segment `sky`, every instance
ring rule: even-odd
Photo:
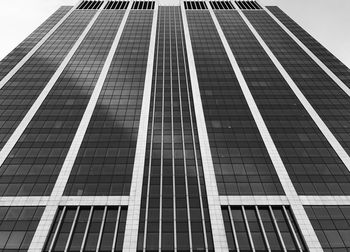
[[[277,5],[320,42],[337,57],[350,68],[350,32],[349,28],[350,20],[350,0],[259,0],[260,3],[266,5]],[[74,5],[78,0],[11,0],[9,1],[2,1],[0,13],[0,32],[1,36],[0,43],[0,60],[4,57],[22,41],[33,31],[61,5]],[[178,0],[158,0],[162,3],[167,4],[178,3]]]

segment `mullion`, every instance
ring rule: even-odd
[[[81,9],[82,7],[85,3],[86,2],[81,2],[77,8],[77,9]]]
[[[287,212],[285,206],[282,206],[283,212],[287,221],[289,228],[291,231],[293,235],[294,240],[297,245],[298,248],[300,252],[304,251],[303,250],[298,239],[295,231],[291,221]]]
[[[114,233],[113,237],[112,250],[110,251],[114,252],[115,250],[117,238],[119,223],[120,220],[121,206],[120,207],[119,205],[118,210],[116,221]]]
[[[171,7],[165,7],[164,45],[163,52],[164,52],[163,59],[163,75],[162,98],[162,147],[161,145],[162,153],[161,176],[160,215],[160,223],[159,248],[166,249],[171,246],[170,241],[172,242],[174,238],[174,227],[171,226],[174,225],[173,213],[171,214],[173,206],[173,197],[172,184],[173,186],[172,177],[172,164],[171,135],[171,91],[170,93],[171,81],[170,77],[171,71],[171,48],[170,44],[171,40],[171,22],[170,11]],[[165,242],[167,237],[168,236],[173,238],[168,241],[170,242]]]
[[[235,246],[237,250],[237,252],[240,252],[239,244],[238,242],[236,228],[235,229],[234,219],[233,219],[231,206],[228,206],[228,211],[231,225],[232,233],[234,238]]]
[[[260,227],[262,231],[263,236],[265,241],[265,243],[267,247],[268,251],[271,251],[270,245],[267,237],[266,233],[261,217],[258,206],[255,206],[255,209],[259,223]]]
[[[161,22],[160,20],[161,18],[159,14],[157,21],[158,22],[157,35],[157,40],[156,51],[157,49],[156,57],[156,61],[154,77],[153,94],[153,109],[152,114],[151,133],[151,138],[150,136],[151,141],[150,143],[149,160],[148,169],[147,188],[146,200],[145,219],[143,243],[143,250],[145,251],[147,247],[146,248],[147,242],[147,237],[148,215],[149,209],[150,191],[151,183],[152,161],[153,148],[154,132],[155,116],[156,110],[157,92],[158,72],[159,54],[159,50],[161,31]]]
[[[301,234],[300,229],[291,210],[290,206],[285,206],[286,212],[291,223],[291,226],[296,234],[296,238],[298,239],[298,243],[299,243],[301,248],[303,251],[306,250],[304,240]]]
[[[161,100],[162,98],[161,107],[161,152],[160,173],[160,185],[159,206],[159,230],[158,239],[159,248],[163,247],[162,246],[162,236],[161,238],[162,232],[162,210],[163,204],[162,206],[163,194],[163,176],[164,154],[164,105],[165,99],[164,101],[165,89],[165,62],[166,49],[165,51],[166,45],[166,15],[164,15],[164,19],[163,44],[163,63],[162,68],[163,66],[162,73],[162,85]]]
[[[86,4],[85,9],[91,9],[91,7],[92,7],[94,3],[91,1],[89,1],[87,5]]]
[[[227,4],[229,5],[229,9],[235,9],[235,8],[231,1],[228,1]]]
[[[70,206],[66,207],[65,215],[62,221],[61,228],[60,226],[59,232],[56,238],[54,248],[53,246],[53,251],[66,251],[68,248],[67,243],[69,243],[68,238],[69,240],[69,235],[72,231],[72,226],[74,225],[74,221],[76,216],[76,211],[77,207],[73,207]]]
[[[98,250],[97,249],[97,248],[99,240],[99,236],[101,229],[103,218],[104,211],[105,207],[95,206],[94,209],[91,220],[89,230],[87,235],[87,239],[85,244],[84,251]]]
[[[104,8],[105,9],[109,9],[111,4],[111,2],[110,0]]]
[[[89,1],[84,1],[82,5],[81,4],[80,9],[87,9],[88,4],[89,6]]]
[[[186,200],[187,219],[188,229],[188,235],[190,248],[194,247],[193,246],[191,222],[190,206],[189,197],[188,183],[187,170],[186,160],[185,143],[184,130],[183,121],[181,96],[180,79],[180,73],[178,56],[177,29],[177,24],[176,20],[177,20],[175,13],[175,9],[174,11],[175,31],[176,53],[177,65],[178,87],[179,108],[180,112],[181,124],[182,148],[183,155],[184,171],[185,186]],[[181,31],[181,27],[180,25],[180,29]]]
[[[244,5],[246,9],[251,9],[249,5],[244,1],[241,1],[242,5]]]
[[[185,45],[183,42],[184,37],[183,36],[182,29],[180,29],[181,33],[181,41],[183,56],[184,65],[186,81],[186,90],[187,96],[188,110],[189,112],[191,129],[192,141],[196,171],[196,174],[197,184],[199,196],[201,215],[204,240],[204,243],[207,250],[208,248],[208,239],[206,230],[205,219],[204,211],[201,185],[200,180],[200,176],[198,164],[198,160],[196,146],[194,127],[192,112],[191,105],[191,101],[190,97],[191,95],[189,89],[189,85],[187,77],[187,64],[185,54]],[[180,16],[180,12],[179,14],[180,26],[182,25]],[[182,110],[182,106],[181,104],[181,108]],[[185,140],[183,140],[184,142],[185,144]]]
[[[66,207],[63,207],[63,209],[57,226],[52,240],[51,243],[51,244],[48,251],[51,252],[53,249],[56,242],[56,239],[58,235],[59,231],[61,228],[62,221],[65,215],[66,209]]]
[[[251,247],[253,252],[255,252],[255,246],[253,241],[251,232],[250,228],[246,214],[245,207],[243,206],[241,206],[241,208],[243,215],[244,221],[246,228],[250,243]]]
[[[255,250],[258,251],[266,251],[268,246],[267,245],[267,239],[265,239],[264,232],[260,225],[259,220],[257,214],[256,208],[255,208],[251,206],[246,206],[245,209],[246,214],[248,222],[250,228],[250,232],[254,246]]]
[[[269,206],[269,211],[271,216],[276,230],[279,238],[280,244],[282,245],[283,251],[287,251],[286,246],[283,239],[277,222],[272,208],[273,207]]]
[[[218,1],[217,3],[219,7],[219,9],[224,9],[224,7],[221,1]]]
[[[251,9],[255,9],[255,6],[250,3],[252,2],[247,1],[246,3],[250,8]]]
[[[273,212],[276,219],[277,224],[279,225],[279,229],[285,245],[287,250],[297,250],[298,248],[296,241],[293,237],[292,231],[290,226],[289,225],[286,217],[282,208],[278,208],[272,207]],[[290,240],[287,238],[290,237]]]
[[[246,9],[246,8],[240,1],[236,1],[236,2],[240,8],[241,9]]]
[[[152,162],[153,146],[154,134],[154,130],[155,116],[156,110],[157,90],[158,74],[159,52],[159,47],[161,31],[160,32],[161,27],[160,16],[159,14],[157,21],[158,22],[157,33],[157,40],[156,51],[157,49],[156,57],[156,61],[154,77],[153,94],[153,107],[152,116],[151,131],[151,135],[150,139],[151,139],[150,145],[149,158],[148,170],[147,187],[146,201],[145,220],[144,232],[143,243],[143,250],[146,250],[147,240],[147,230],[148,220],[149,204],[150,194],[151,180]]]
[[[169,60],[170,66],[169,64],[170,72],[170,82],[171,112],[171,138],[172,160],[172,186],[173,192],[172,190],[173,208],[173,240],[174,244],[173,249],[177,250],[177,239],[176,218],[176,192],[175,171],[175,156],[174,135],[174,114],[173,93],[173,76],[172,51],[172,31],[174,30],[172,24],[172,17],[171,12],[169,7],[169,40],[170,44],[169,49]],[[176,31],[175,29],[175,33],[176,35]]]
[[[86,240],[88,234],[89,226],[90,228],[91,219],[94,209],[93,205],[92,207],[91,205],[90,210],[88,220],[85,230],[82,243],[81,246],[81,250],[80,250],[81,252],[84,251]]]
[[[106,218],[107,210],[107,206],[105,206],[104,209],[103,217],[102,218],[100,230],[97,244],[96,249],[96,251],[99,251],[100,249],[101,241],[103,233],[104,226]]]
[[[91,9],[97,9],[98,3],[99,5],[98,1],[97,1],[93,2],[93,3],[91,7]]]
[[[73,234],[76,224],[77,220],[80,210],[80,206],[78,206],[76,210],[75,216],[73,221],[69,235],[67,241],[66,246],[64,251],[68,251],[71,241]]]

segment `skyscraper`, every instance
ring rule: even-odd
[[[276,6],[265,7],[254,1],[180,1],[178,6],[163,6],[153,1],[82,0],[73,7],[61,7],[0,63],[0,251],[350,251],[350,70]]]

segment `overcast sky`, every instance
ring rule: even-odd
[[[350,0],[260,0],[260,3],[267,5],[277,5],[288,14],[350,68],[350,31],[349,27],[350,21]],[[0,60],[4,57],[24,39],[61,5],[74,5],[78,0],[10,0],[8,1],[1,1],[0,20],[0,32],[1,36],[0,43]],[[177,0],[159,0],[168,3],[174,2],[177,3]]]

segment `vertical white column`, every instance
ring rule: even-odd
[[[349,171],[350,171],[350,157],[330,130],[306,98],[293,80],[290,76],[265,42],[241,10],[235,5],[240,15],[249,28],[265,51],[288,84],[299,100],[311,117],[320,130],[332,147]]]
[[[131,1],[125,13],[111,47],[92,94],[69,150],[52,192],[47,206],[39,223],[28,251],[41,251],[44,245],[47,236],[55,215],[55,212],[60,202],[65,187],[83,139],[101,91],[118,45],[128,17],[132,3]],[[55,74],[55,79],[51,79],[49,84],[47,86],[52,82],[51,88],[52,87],[75,52],[104,8],[108,1],[104,1],[104,2],[81,36]],[[46,96],[45,96],[37,107],[38,108]],[[36,111],[32,113],[34,115]]]
[[[143,96],[139,128],[134,163],[132,180],[130,192],[126,223],[123,248],[123,251],[136,251],[137,245],[139,220],[141,205],[141,200],[143,177],[145,157],[147,138],[147,134],[149,114],[151,95],[152,81],[152,77],[154,61],[154,56],[156,40],[156,34],[158,10],[158,2],[156,2],[154,11],[153,12],[153,17],[149,49]]]
[[[240,84],[253,116],[268,152],[273,163],[278,176],[289,202],[292,208],[307,245],[311,251],[322,251],[322,249],[315,232],[309,220],[299,197],[295,189],[284,165],[276,147],[265,123],[252,96],[248,86],[246,82],[235,58],[223,32],[215,15],[211,9],[212,17],[219,33],[227,54]],[[258,35],[256,31],[249,22],[237,5],[232,1],[241,17],[242,17],[247,25],[257,38]],[[277,60],[272,59],[279,70],[281,66]],[[260,44],[264,43],[260,36],[259,39]],[[280,65],[278,67],[276,63]],[[269,56],[271,57],[272,52]]]
[[[67,182],[76,158],[84,137],[100,94],[111,64],[119,43],[122,34],[131,8],[132,2],[131,0],[125,12],[117,33],[115,37],[100,74],[82,118],[75,135],[62,167],[59,175],[51,195],[53,197],[61,197]],[[105,7],[103,5],[100,10],[101,10]],[[108,3],[106,0],[104,4]]]
[[[28,251],[35,252],[42,251],[45,242],[49,233],[49,228],[50,230],[52,223],[53,225],[53,220],[54,220],[58,205],[56,204],[52,204],[48,203],[43,213],[35,233]]]
[[[280,20],[265,7],[261,5],[264,10],[265,10],[267,14],[269,14],[274,21],[299,45],[300,49],[301,48],[308,54],[310,58],[314,60],[317,65],[338,85],[349,97],[350,95],[350,88],[331,71],[318,57],[291,32]]]
[[[0,166],[2,165],[22,134],[34,116],[49,93],[67,65],[73,56],[88,33],[101,12],[103,5],[96,13],[92,19],[69,52],[47,84],[38,97],[34,103],[28,111],[20,123],[10,137],[0,152]]]
[[[221,210],[220,199],[218,192],[216,180],[208,137],[204,115],[201,99],[198,82],[195,63],[190,35],[186,13],[183,0],[181,2],[181,6],[182,18],[184,27],[185,43],[186,44],[190,75],[192,86],[193,100],[196,117],[199,141],[202,159],[205,182],[207,191],[208,205],[212,230],[214,246],[216,251],[228,251],[228,247],[224,228],[224,224]]]
[[[151,80],[154,82],[153,101],[152,118],[150,128],[151,126],[150,147],[150,153],[154,152],[153,151],[153,142],[154,138],[153,135],[153,131],[155,119],[155,109],[156,97],[157,83],[158,69],[159,55],[159,51],[158,49],[155,55],[154,54],[155,60],[154,58],[155,64],[155,78]],[[143,235],[144,233],[143,242],[143,250],[147,249],[146,248],[147,235],[148,219],[149,202],[150,192],[150,187],[152,168],[152,159],[149,159],[148,164],[144,164],[148,166],[148,172],[147,187],[146,200],[145,219],[144,228]],[[158,35],[157,40],[157,46],[159,49],[160,37],[160,31],[158,31]],[[158,22],[157,26],[160,30],[160,26]]]
[[[33,55],[48,39],[58,28],[71,14],[80,4],[83,0],[79,0],[77,4],[69,10],[53,28],[35,45],[20,62],[18,62],[16,66],[0,81],[0,90],[17,72]]]

